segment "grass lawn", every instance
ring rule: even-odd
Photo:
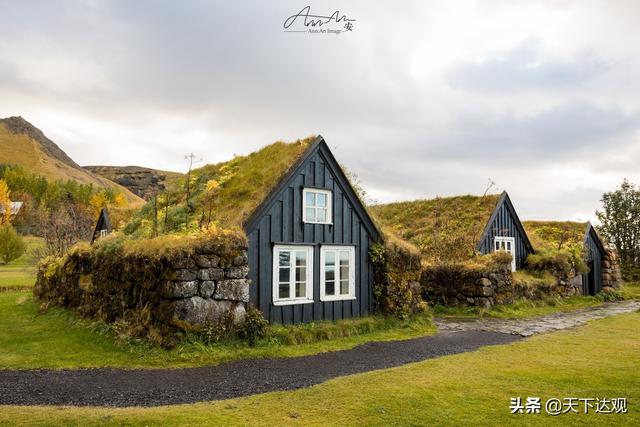
[[[92,322],[79,318],[69,311],[55,308],[39,314],[37,303],[33,300],[30,292],[22,291],[0,292],[0,369],[107,367],[146,368],[177,367],[211,365],[236,359],[262,357],[290,357],[351,348],[356,345],[371,341],[406,339],[436,333],[429,315],[421,316],[404,322],[373,317],[348,322],[367,322],[372,324],[373,331],[357,335],[306,344],[289,345],[260,342],[255,348],[239,342],[213,345],[194,343],[185,344],[171,350],[166,350],[149,344],[118,339],[113,329],[100,322]],[[311,326],[299,327],[301,333]]]
[[[30,288],[34,285],[36,274],[36,268],[31,255],[33,250],[43,243],[41,238],[26,236],[24,239],[27,246],[26,252],[19,258],[11,262],[7,265],[0,265],[0,292],[9,289],[15,289]]]
[[[640,299],[640,282],[630,282],[625,284],[622,288],[621,292],[622,296],[626,299]]]
[[[632,313],[592,322],[581,328],[537,336],[513,344],[483,348],[478,351],[421,362],[391,369],[339,378],[310,388],[287,392],[279,392],[217,402],[152,408],[109,409],[105,408],[3,407],[0,413],[0,422],[45,425],[61,424],[70,425],[320,425],[510,425],[536,426],[557,425],[640,425],[640,313]],[[509,414],[510,397],[530,397],[543,399],[573,397],[583,398],[624,397],[628,400],[629,414],[570,414],[553,417],[544,414]]]

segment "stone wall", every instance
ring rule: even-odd
[[[602,267],[603,271],[603,292],[609,292],[620,287],[622,280],[620,265],[617,253],[614,249],[607,248],[603,257]]]
[[[129,324],[137,335],[144,336],[165,345],[171,345],[175,337],[182,332],[223,321],[237,324],[244,319],[249,297],[248,261],[246,243],[227,240],[223,242],[213,241],[193,247],[174,251],[170,254],[153,256],[85,247],[75,249],[61,259],[48,259],[40,267],[34,292],[36,297],[46,305],[64,306],[74,310],[83,316],[110,322],[117,322]]]

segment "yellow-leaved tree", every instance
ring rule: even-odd
[[[0,225],[9,223],[11,215],[11,209],[10,190],[7,184],[4,180],[0,179]]]

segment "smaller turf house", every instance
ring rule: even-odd
[[[102,208],[98,217],[94,231],[92,235],[91,243],[101,238],[103,238],[107,235],[112,232],[112,227],[107,209],[106,208]]]
[[[463,262],[471,258],[477,253],[486,254],[499,250],[509,252],[513,257],[511,269],[515,271],[525,265],[527,256],[534,251],[523,226],[507,193],[478,196],[468,195],[392,203],[374,206],[370,209],[384,231],[411,243],[419,250],[424,260],[428,262]]]
[[[594,295],[602,291],[604,285],[603,276],[604,272],[603,263],[607,257],[607,252],[605,246],[590,222],[555,221],[524,221],[524,226],[532,240],[536,250],[556,250],[576,248],[584,253],[584,257],[588,271],[582,275],[582,295]]]

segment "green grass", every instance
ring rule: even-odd
[[[640,299],[640,282],[629,282],[622,285],[621,294],[624,299]]]
[[[0,369],[71,368],[104,367],[147,368],[201,366],[245,358],[298,356],[351,348],[364,342],[405,339],[436,333],[429,315],[406,321],[397,321],[375,317],[335,324],[327,323],[289,328],[288,332],[283,331],[283,327],[277,328],[276,342],[262,341],[254,348],[240,342],[206,345],[197,342],[183,344],[169,351],[146,343],[118,337],[116,328],[100,322],[92,322],[79,318],[70,311],[56,308],[40,313],[29,292],[0,292]],[[316,338],[314,334],[332,336],[343,334],[351,326],[359,335],[301,344],[281,344],[282,341],[302,342]]]
[[[538,301],[523,300],[517,301],[511,304],[499,305],[495,305],[488,309],[477,307],[452,307],[437,305],[433,308],[434,315],[440,317],[477,317],[500,318],[524,318],[545,315],[560,312],[567,312],[583,308],[601,305],[603,301],[597,297],[589,296],[575,296],[566,298],[550,298]]]
[[[238,425],[447,425],[455,426],[476,425],[498,426],[507,425],[537,426],[558,425],[604,425],[619,426],[640,424],[640,335],[638,331],[640,313],[632,313],[592,322],[581,328],[542,335],[508,345],[488,347],[473,352],[430,360],[395,368],[339,378],[309,388],[286,392],[279,392],[217,402],[149,408],[122,408],[23,407],[5,406],[0,413],[0,423],[42,425]],[[540,397],[543,402],[550,398],[579,397],[627,397],[629,404],[629,413],[616,415],[590,414],[567,414],[554,417],[544,414],[509,414],[510,397]]]
[[[11,262],[7,265],[0,265],[0,292],[4,290],[12,289],[32,288],[35,281],[36,271],[35,262],[32,255],[32,251],[42,244],[42,238],[27,236],[24,239],[27,246],[26,252],[19,258]]]

